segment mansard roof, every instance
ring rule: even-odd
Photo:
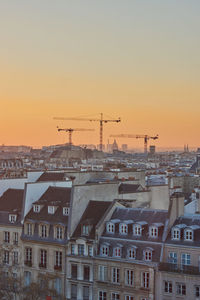
[[[119,187],[119,194],[134,193],[140,192],[144,190],[140,184],[131,184],[121,183]]]
[[[66,181],[66,177],[64,172],[44,172],[37,180],[37,182],[52,181]]]

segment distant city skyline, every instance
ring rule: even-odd
[[[93,128],[95,132],[74,134],[73,139],[74,144],[99,144],[99,123],[64,121],[55,122],[54,117],[98,116],[102,112],[107,116],[115,118],[121,117],[122,122],[118,124],[104,124],[104,145],[112,134],[138,134],[159,135],[159,139],[155,142],[156,148],[183,148],[186,143],[191,148],[199,148],[200,74],[200,37],[199,33],[200,23],[200,2],[193,0],[144,1],[138,0],[110,0],[92,1],[48,0],[12,1],[2,0],[0,4],[0,31],[1,37],[0,60],[1,67],[0,72],[0,144],[13,145],[25,144],[35,147],[62,143],[68,139],[64,133],[58,133],[55,126]],[[120,139],[120,143],[127,143],[130,148],[143,147],[143,140]]]

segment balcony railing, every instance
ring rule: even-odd
[[[159,264],[159,270],[162,271],[171,272],[187,274],[194,275],[200,275],[200,268],[196,266],[185,265],[181,265],[177,264],[167,263],[164,262]]]
[[[58,271],[62,271],[62,266],[56,265],[54,265],[54,270]]]
[[[24,264],[29,267],[32,267],[32,261],[24,261]]]

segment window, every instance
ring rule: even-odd
[[[115,247],[113,250],[113,256],[117,257],[121,257],[121,247]]]
[[[133,259],[137,258],[136,257],[136,249],[134,248],[129,248],[127,252],[129,252],[127,254],[128,258]]]
[[[30,285],[31,283],[31,272],[27,271],[24,272],[25,285],[26,287]]]
[[[177,294],[180,295],[186,295],[186,285],[181,283],[178,283],[177,286]]]
[[[85,252],[84,249],[85,251],[84,247],[85,249],[84,244],[78,244],[78,255],[79,255],[83,256],[85,253]]]
[[[13,234],[13,243],[14,245],[18,245],[18,234],[19,233],[15,232]]]
[[[136,224],[134,225],[133,226],[133,234],[137,236],[141,236],[142,230],[141,229],[141,225]]]
[[[40,251],[40,267],[46,268],[47,266],[47,251],[42,249]]]
[[[25,260],[26,258],[25,263],[27,265],[32,266],[32,248],[26,248],[25,251]]]
[[[76,264],[72,264],[71,267],[71,278],[76,279],[77,279],[77,265]]]
[[[190,254],[184,253],[182,253],[181,256],[181,264],[182,266],[186,265],[190,265],[191,263],[191,258]]]
[[[29,223],[26,224],[26,228],[27,232],[26,230],[27,234],[27,235],[32,236],[33,234],[33,224]]]
[[[89,287],[87,286],[83,286],[83,300],[89,300]]]
[[[40,212],[40,205],[34,205],[33,207],[33,211],[37,213]]]
[[[45,225],[40,225],[40,235],[42,238],[46,238],[47,236],[47,226]]]
[[[71,255],[75,255],[75,244],[71,244]]]
[[[149,230],[149,233],[150,237],[154,237],[152,238],[158,237],[158,228],[155,226],[151,226]]]
[[[200,297],[200,286],[195,286],[195,295],[196,297]]]
[[[172,293],[172,282],[166,281],[164,281],[164,292],[167,293]]]
[[[17,219],[17,215],[10,214],[9,216],[9,220],[11,223],[15,223]]]
[[[99,293],[98,300],[107,300],[107,293],[104,291],[99,291]]]
[[[77,285],[75,284],[71,284],[71,300],[77,300]]]
[[[119,227],[120,233],[123,234],[128,234],[128,225],[126,224],[121,223]]]
[[[13,253],[13,262],[14,264],[18,264],[18,253],[19,252],[15,251]]]
[[[61,278],[56,278],[54,281],[54,288],[58,295],[60,295],[62,290],[62,287]]]
[[[108,256],[109,252],[109,247],[104,245],[102,246],[101,247],[101,255],[104,256]]]
[[[126,295],[125,298],[125,300],[134,300],[134,297],[129,295]]]
[[[4,257],[3,261],[5,264],[9,264],[9,251],[8,250],[4,250]]]
[[[89,281],[90,277],[90,267],[88,266],[84,266],[83,269],[83,276],[84,280]]]
[[[112,270],[112,282],[115,283],[119,283],[120,269],[115,267],[113,267]]]
[[[141,283],[141,287],[145,288],[149,288],[149,272],[142,272]]]
[[[111,293],[111,300],[120,300],[120,296],[119,293]]]
[[[145,250],[143,254],[144,256],[144,260],[147,261],[152,261],[152,250]]]
[[[56,229],[55,238],[60,240],[63,239],[63,227],[59,226],[56,226]]]
[[[69,214],[69,208],[67,207],[63,207],[63,215],[68,216]]]
[[[184,231],[184,240],[187,241],[193,241],[193,231],[188,229]]]
[[[134,284],[134,274],[133,270],[125,270],[125,281],[126,285],[131,286],[135,285]]]
[[[107,232],[110,233],[114,233],[115,231],[115,225],[113,223],[109,222],[108,224],[107,222]]]
[[[60,251],[55,251],[55,264],[54,269],[61,269],[62,267],[62,252]]]
[[[89,233],[89,225],[82,225],[82,235],[87,235],[88,237]]]
[[[10,232],[6,231],[4,233],[4,242],[9,243],[10,243]]]
[[[176,264],[177,264],[177,253],[175,252],[170,252],[169,255],[169,263]]]
[[[88,254],[90,257],[93,256],[93,247],[92,246],[88,246]]]
[[[173,241],[174,240],[180,240],[180,229],[176,228],[173,228],[172,231],[171,236]]]
[[[55,207],[53,206],[48,206],[48,213],[50,214],[54,214],[55,211]]]
[[[99,265],[98,272],[98,276],[99,274],[98,279],[101,281],[107,281],[107,267],[102,265]]]

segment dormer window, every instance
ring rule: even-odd
[[[40,212],[40,205],[34,205],[33,207],[33,211],[37,213]]]
[[[89,225],[82,225],[82,235],[84,235],[88,236],[89,234]]]
[[[127,253],[127,257],[130,259],[135,259],[136,257],[136,248],[134,247],[130,247],[132,248],[128,248]]]
[[[124,235],[128,234],[128,225],[123,223],[122,222],[119,226],[119,230],[121,234],[126,234]]]
[[[172,229],[171,236],[172,240],[180,240],[180,229],[175,227]]]
[[[10,214],[9,216],[9,220],[11,223],[15,223],[17,218],[17,215]]]
[[[184,232],[184,240],[187,241],[193,241],[193,230],[189,229],[185,229]]]
[[[149,236],[154,238],[158,237],[158,227],[155,226],[151,226],[149,229]]]
[[[106,227],[107,229],[107,233],[114,233],[115,231],[115,226],[112,222],[108,222]]]
[[[61,226],[56,226],[55,229],[55,238],[59,240],[62,240],[63,238],[63,227]]]
[[[55,206],[48,206],[48,214],[54,214],[55,210]]]
[[[69,214],[69,207],[63,207],[63,214],[64,216],[68,216]]]
[[[133,227],[133,234],[137,236],[141,236],[142,232],[142,230],[141,225],[137,224],[134,224]]]
[[[109,246],[107,245],[102,245],[101,247],[100,254],[103,256],[108,256],[109,254]]]
[[[145,251],[144,249],[143,256],[145,261],[152,261],[152,249],[146,249]]]
[[[40,225],[40,237],[45,238],[47,237],[47,225]]]
[[[121,247],[117,246],[119,247],[115,247],[113,250],[113,256],[116,257],[121,257]]]

